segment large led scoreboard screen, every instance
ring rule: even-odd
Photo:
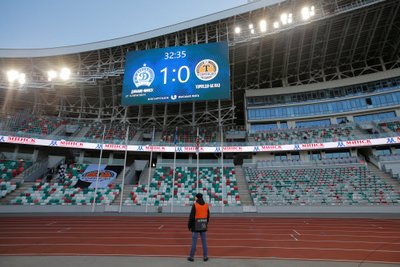
[[[228,47],[226,42],[213,43],[155,49],[142,51],[131,51],[126,55],[125,71],[122,94],[122,105],[126,106],[170,102],[196,101],[222,99],[230,99],[230,83],[229,70]]]

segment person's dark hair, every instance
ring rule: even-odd
[[[197,193],[196,196],[196,198],[201,199],[203,199],[203,194],[199,193]]]

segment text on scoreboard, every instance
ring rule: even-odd
[[[225,42],[213,43],[155,49],[149,50],[128,52],[125,65],[125,71],[122,94],[122,105],[126,106],[170,102],[199,101],[221,99],[230,99],[230,85],[228,44]]]

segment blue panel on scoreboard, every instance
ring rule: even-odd
[[[140,51],[131,51],[126,55],[125,71],[122,94],[122,105],[126,106],[135,105],[151,104],[169,102],[181,102],[198,101],[222,99],[230,99],[230,78],[228,44],[225,42],[213,43],[155,49]]]

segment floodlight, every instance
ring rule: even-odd
[[[276,29],[280,28],[278,27],[280,26],[278,21],[276,21],[273,23],[273,27]]]
[[[301,9],[302,19],[304,20],[308,20],[310,17],[310,13],[308,7],[304,7]]]
[[[242,31],[241,30],[240,27],[236,26],[238,27],[235,27],[235,33],[238,34]]]
[[[252,29],[250,30],[251,34],[254,34],[256,32],[254,31],[256,30]]]
[[[60,74],[60,78],[65,81],[66,79],[67,81],[70,77],[71,72],[69,68],[62,68]]]
[[[290,14],[289,12],[288,17],[287,23],[290,24],[293,22],[293,16],[291,12]]]
[[[254,28],[253,24],[249,24],[249,28],[250,30]]]
[[[25,73],[20,73],[18,77],[18,80],[19,84],[23,85],[23,83],[24,85],[26,81],[26,77]]]
[[[280,18],[282,23],[282,25],[286,25],[288,22],[288,14],[286,13],[282,13]]]
[[[311,17],[315,15],[315,7],[313,6],[311,6],[309,12]]]
[[[315,15],[315,7],[313,6],[309,7],[303,7],[301,10],[301,12],[303,20],[307,20],[311,17]]]
[[[12,83],[13,82],[18,79],[19,74],[18,71],[13,70],[9,70],[7,73],[8,81]]]
[[[267,30],[267,24],[266,19],[265,21],[264,19],[259,22],[260,31],[262,32],[266,32]]]
[[[48,71],[48,81],[52,81],[53,79],[57,78],[57,72],[53,70],[49,70],[51,71]]]

